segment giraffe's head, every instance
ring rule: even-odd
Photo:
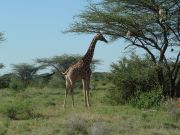
[[[96,36],[97,40],[104,41],[105,43],[109,43],[108,42],[101,33],[98,33]]]

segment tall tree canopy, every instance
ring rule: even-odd
[[[140,48],[150,55],[151,58],[157,68],[157,74],[159,79],[159,83],[165,91],[165,84],[169,84],[168,88],[170,96],[174,97],[177,89],[176,88],[177,83],[180,79],[180,75],[179,77],[178,74],[180,67],[179,57],[180,57],[180,0],[102,0],[98,3],[90,3],[86,10],[77,16],[77,20],[72,24],[66,32],[85,33],[95,33],[100,32],[110,37],[111,40],[115,40],[121,38],[123,38],[131,44],[126,44],[125,48]],[[169,77],[166,80],[165,74]]]

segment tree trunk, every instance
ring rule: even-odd
[[[169,90],[170,98],[175,98],[176,96],[175,83],[175,82],[172,78],[168,78],[170,79],[170,86]]]
[[[159,67],[156,71],[157,73],[159,84],[161,87],[163,91],[163,94],[166,95],[167,94],[165,88],[165,84],[163,71],[162,67]]]

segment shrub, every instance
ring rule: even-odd
[[[8,88],[11,80],[10,77],[10,75],[8,74],[6,74],[0,77],[0,89],[4,88]]]
[[[5,105],[3,109],[4,110],[1,110],[5,116],[6,115],[9,119],[15,120],[19,120],[30,119],[36,117],[37,115],[34,111],[34,109],[32,105],[30,103],[21,101],[12,101],[14,102]]]
[[[157,88],[158,89],[154,89],[148,92],[137,92],[136,96],[131,98],[132,99],[128,102],[132,105],[139,108],[149,109],[150,108],[154,108],[158,109],[162,104],[163,100],[164,102],[164,97],[162,96],[163,94],[162,95],[162,90]]]
[[[19,91],[25,88],[25,87],[21,81],[17,79],[13,78],[12,78],[10,83],[10,87],[12,90]]]
[[[60,76],[54,75],[50,81],[49,80],[48,86],[52,88],[66,87],[65,86],[65,82]]]
[[[180,109],[178,108],[177,107],[177,101],[171,100],[167,100],[169,101],[166,101],[163,107],[163,108],[172,119],[176,121],[180,120]]]
[[[130,99],[136,97],[138,92],[142,93],[146,93],[144,96],[150,91],[157,87],[158,87],[157,81],[157,77],[155,73],[155,68],[154,70],[153,64],[150,60],[148,56],[144,58],[139,58],[137,55],[133,54],[132,54],[130,58],[124,58],[117,63],[112,65],[112,69],[110,79],[113,83],[115,87],[110,89],[107,95],[109,101],[114,104],[122,104],[129,103]]]
[[[73,116],[75,117],[71,117],[67,122],[67,125],[68,129],[67,129],[65,134],[70,135],[77,135],[75,134],[80,135],[88,135],[87,121],[83,118],[78,116]]]
[[[104,123],[93,123],[91,127],[90,128],[90,135],[109,135],[109,131],[107,127],[102,124]]]
[[[34,78],[34,80],[32,80],[30,85],[31,87],[35,87],[43,89],[45,86],[46,88],[50,80],[50,76],[48,79],[48,77],[44,77],[44,78],[40,76],[36,76],[38,77]]]

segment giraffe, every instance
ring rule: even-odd
[[[72,105],[74,109],[74,87],[75,83],[79,80],[82,80],[83,87],[84,99],[84,103],[86,108],[90,106],[89,103],[89,90],[90,80],[91,72],[90,65],[92,61],[93,56],[95,47],[98,40],[103,41],[107,43],[108,42],[103,36],[101,33],[98,33],[93,39],[87,51],[83,57],[76,63],[75,64],[70,66],[63,74],[65,75],[66,83],[65,97],[63,106],[65,109],[66,103],[67,95],[70,91],[72,99]]]

